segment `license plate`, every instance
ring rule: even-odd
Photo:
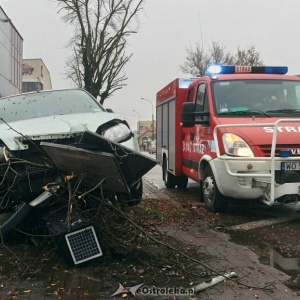
[[[300,162],[281,162],[281,170],[300,170]]]

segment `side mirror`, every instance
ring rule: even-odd
[[[195,104],[191,102],[186,102],[182,104],[181,115],[181,126],[184,127],[193,127],[195,124]]]
[[[209,122],[207,118],[201,118],[199,121],[199,118],[196,119],[195,117],[207,117],[209,116],[209,112],[195,112],[196,108],[195,104],[191,102],[187,102],[183,103],[181,111],[181,126],[184,127],[192,127],[196,124],[202,124],[208,126],[209,124]]]
[[[115,112],[110,108],[106,108],[106,111],[110,113],[111,113]]]

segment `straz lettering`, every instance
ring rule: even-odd
[[[196,143],[192,143],[192,141],[183,141],[183,152],[193,153],[204,154],[206,150],[206,146],[204,144]]]
[[[300,132],[300,127],[286,126],[278,126],[277,129],[278,132],[293,132],[297,133]],[[264,131],[267,133],[273,133],[274,131],[274,127],[263,127]]]
[[[193,152],[196,153],[204,154],[206,149],[206,146],[203,144],[193,144]]]
[[[183,152],[187,152],[191,153],[192,151],[192,142],[190,141],[183,141]]]
[[[235,73],[251,73],[251,66],[236,66],[235,69]]]

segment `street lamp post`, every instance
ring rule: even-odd
[[[141,150],[141,146],[142,144],[140,142],[140,113],[135,110],[131,110],[134,112],[137,114],[138,114],[139,118],[138,126],[137,130],[138,128],[138,143]]]
[[[143,100],[147,101],[151,103],[152,113],[152,138],[154,141],[154,109],[152,101],[148,99],[142,98],[140,99]]]
[[[138,115],[139,119],[138,126],[138,135],[140,135],[140,117],[141,117],[140,113],[135,110],[131,110],[134,112]]]

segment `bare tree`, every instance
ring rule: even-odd
[[[206,67],[209,63],[210,59],[210,56],[206,53],[204,51],[202,47],[197,43],[194,50],[191,46],[187,51],[187,56],[183,66],[180,66],[181,70],[185,73],[189,73],[193,75],[194,76],[200,76],[204,74],[205,74]]]
[[[235,57],[235,61],[237,65],[248,65],[246,64],[253,66],[253,65],[260,66],[263,64],[259,53],[255,48],[254,46],[249,47],[251,48],[246,49],[242,49],[239,47],[238,47],[236,56]]]
[[[133,34],[137,33],[138,27],[138,15],[145,0],[56,0],[60,6],[60,12],[64,13],[63,20],[68,23],[75,26],[75,33],[70,42],[71,54],[67,62],[67,75],[77,86],[86,90],[96,97],[100,97],[101,105],[113,93],[124,86],[127,79],[123,71],[125,65],[130,59],[132,54],[127,55],[125,49],[127,43],[126,38]]]
[[[212,47],[209,51],[210,53],[210,57],[209,64],[215,64],[222,65],[226,64],[227,65],[232,64],[234,63],[234,59],[232,54],[230,52],[226,51],[226,47],[224,45],[220,45],[220,43],[215,41],[212,42]]]
[[[205,73],[209,65],[213,64],[224,65],[262,65],[262,61],[259,53],[254,46],[244,50],[239,47],[237,49],[237,54],[235,55],[226,50],[225,46],[220,44],[219,42],[213,41],[211,47],[208,52],[204,51],[203,47],[197,43],[194,49],[191,47],[187,49],[187,56],[183,65],[179,66],[182,72],[191,74],[193,76],[203,76]]]

